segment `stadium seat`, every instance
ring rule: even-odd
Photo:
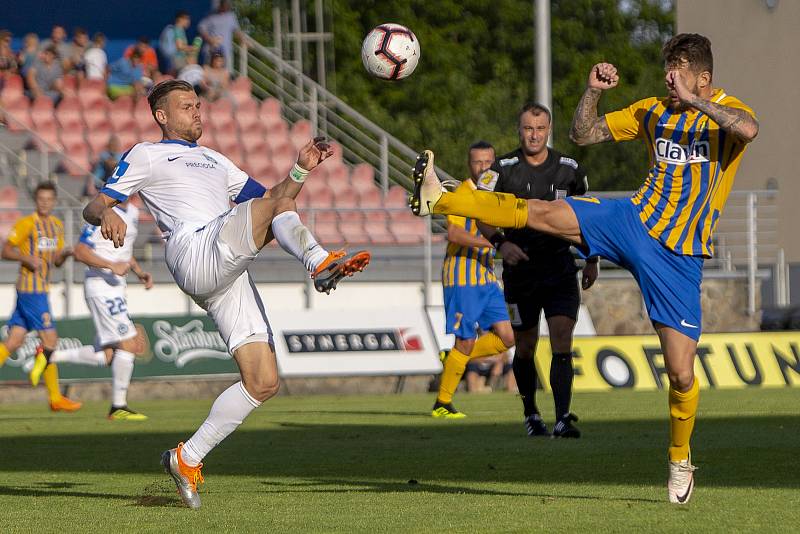
[[[414,244],[421,243],[424,239],[424,235],[426,231],[426,224],[423,219],[415,216],[407,211],[404,216],[397,216],[393,217],[389,225],[389,229],[394,236],[396,241],[401,244]]]
[[[289,136],[292,144],[297,151],[306,144],[312,137],[312,131],[311,122],[304,120],[300,120],[292,125]]]
[[[73,75],[67,74],[63,76],[62,81],[65,95],[75,95],[78,90],[78,79]]]
[[[4,100],[3,104],[6,109],[6,115],[3,119],[11,132],[18,132],[33,128],[34,126],[31,120],[29,111],[30,107],[30,102],[27,97],[23,96],[21,98],[15,97],[15,100]]]
[[[78,143],[63,147],[66,158],[62,159],[61,163],[66,172],[72,176],[83,176],[91,172],[91,162],[89,149],[85,143]]]
[[[287,145],[283,145],[278,147],[274,147],[272,155],[272,164],[278,174],[285,176],[293,166],[296,161],[297,155],[296,151],[291,147]]]
[[[269,125],[262,125],[263,127],[262,133],[264,141],[273,149],[273,153],[279,146],[285,146],[293,150],[289,136],[289,132],[288,125],[284,122],[280,122]]]
[[[86,140],[91,152],[95,158],[108,147],[110,135],[110,132],[88,130],[86,134]]]
[[[335,163],[337,162],[326,160],[325,164],[328,170],[326,181],[329,187],[334,191],[345,188],[350,189],[349,171],[345,165]]]
[[[73,149],[79,145],[88,150],[90,149],[85,140],[83,128],[71,128],[61,128],[59,131],[59,139],[61,144],[65,150]]]
[[[133,107],[133,114],[134,118],[139,125],[149,122],[155,122],[150,108],[149,103],[145,97],[142,97],[135,101]]]
[[[394,185],[396,186],[391,186],[387,194],[384,198],[384,207],[389,208],[401,208],[406,209],[408,206],[408,192],[402,186]]]
[[[235,119],[238,126],[239,132],[243,140],[247,137],[251,137],[256,139],[263,140],[263,128],[259,118],[259,111],[258,104],[253,98],[249,98],[243,101],[238,104],[235,114]]]
[[[283,120],[281,113],[281,103],[276,99],[271,97],[262,101],[259,107],[259,117],[262,121],[264,123],[282,122]]]
[[[383,211],[379,210],[377,211],[369,211],[365,212],[365,218],[364,225],[365,231],[368,237],[373,244],[391,244],[396,242],[394,236],[389,229],[387,223],[387,214]]]
[[[333,207],[333,196],[331,192],[327,189],[323,189],[314,193],[311,198],[310,203],[310,207],[320,209],[325,209]]]
[[[108,117],[108,113],[109,101],[106,99],[98,101],[97,105],[89,108],[82,107],[82,116],[88,130],[91,131],[99,126],[110,131],[110,123]],[[78,100],[83,107],[79,94]]]
[[[341,221],[359,221],[363,220],[363,215],[359,206],[357,193],[351,187],[347,187],[336,189],[332,189],[334,196],[334,205],[339,211]]]
[[[238,104],[252,99],[252,82],[247,76],[239,76],[230,84],[230,94],[234,101]]]
[[[206,110],[206,115],[215,120],[225,120],[221,117],[228,117],[233,118],[234,110],[233,102],[229,99],[225,98],[221,98],[213,102],[210,102],[206,100],[203,100],[202,109]]]
[[[30,107],[30,115],[33,122],[38,127],[39,124],[46,123],[55,123],[54,108],[53,100],[46,96],[41,96],[33,100]]]
[[[108,116],[115,130],[119,123],[133,123],[135,122],[133,114],[133,99],[129,96],[120,96],[116,101],[111,101],[108,110]]]
[[[137,123],[140,141],[159,142],[162,138],[162,131],[154,121],[148,121],[145,126],[141,123]]]
[[[351,185],[360,192],[373,190],[377,190],[375,179],[375,170],[371,165],[362,163],[354,166],[351,171],[350,176]]]
[[[16,187],[12,185],[7,185],[0,188],[0,208],[16,208],[18,205],[18,191]]]
[[[372,189],[359,192],[358,197],[358,205],[364,208],[382,208],[382,196],[380,192],[377,188],[373,187]],[[353,189],[357,191],[354,187]]]
[[[21,76],[7,73],[2,91],[2,100],[10,100],[18,96],[24,96],[24,83]]]
[[[56,119],[62,131],[83,130],[84,126],[80,102],[76,96],[65,96],[60,103],[55,112]]]
[[[343,221],[339,223],[339,229],[346,243],[353,244],[360,244],[369,243],[370,239],[366,232],[362,221],[350,220],[352,221]]]
[[[80,83],[80,93],[96,93],[105,94],[106,90],[106,84],[105,80],[91,79],[83,79]]]
[[[263,154],[269,156],[271,153],[271,148],[259,135],[258,137],[252,136],[241,136],[241,146],[249,158],[252,155]]]
[[[35,135],[32,142],[35,148],[39,150],[51,152],[62,150],[58,136],[58,129],[54,119],[50,122],[46,122],[36,126],[35,131]]]
[[[137,143],[139,142],[138,131],[135,125],[132,121],[130,129],[122,129],[114,133],[119,138],[120,144],[123,148],[126,151]]]

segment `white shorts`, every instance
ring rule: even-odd
[[[97,346],[102,347],[116,344],[122,341],[136,336],[137,332],[128,314],[125,291],[125,287],[115,287],[106,285],[102,292],[85,290],[85,299],[92,316],[95,328]],[[87,279],[87,283],[92,280]],[[97,279],[93,282],[97,284]]]
[[[263,303],[247,270],[259,251],[252,238],[251,201],[238,205],[200,229],[176,229],[167,241],[166,250],[167,264],[178,286],[208,313],[232,354],[239,346],[254,341],[263,341],[273,344],[272,333]]]

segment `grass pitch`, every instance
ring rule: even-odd
[[[0,406],[0,532],[401,532],[608,532],[797,531],[800,527],[800,389],[752,389],[731,391],[703,391],[693,449],[698,484],[690,505],[679,507],[666,503],[666,393],[617,392],[576,395],[573,406],[585,436],[579,440],[528,439],[524,434],[519,400],[511,395],[457,396],[456,405],[470,416],[462,421],[433,420],[429,415],[432,395],[352,397],[279,397],[254,412],[243,426],[207,457],[201,511],[181,507],[173,485],[158,464],[161,451],[187,439],[204,418],[212,401],[153,401],[134,404],[152,418],[143,424],[105,421],[106,404],[89,403],[77,414],[50,414],[44,404]],[[540,406],[550,406],[551,396],[539,393]],[[544,411],[551,426],[552,409]]]

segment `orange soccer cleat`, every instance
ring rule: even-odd
[[[193,509],[200,509],[201,503],[196,485],[204,483],[204,479],[201,472],[202,463],[194,467],[188,465],[182,460],[181,452],[184,443],[179,443],[177,447],[163,452],[161,459],[161,464],[167,474],[169,474],[175,483],[179,494],[185,505]]]
[[[314,282],[315,289],[319,292],[329,294],[331,290],[335,289],[338,282],[343,278],[347,276],[351,276],[357,272],[362,272],[369,263],[371,257],[369,251],[358,251],[348,256],[344,251],[329,252],[328,257],[323,261],[312,275]]]
[[[50,410],[56,412],[62,411],[65,412],[74,412],[78,410],[82,407],[82,402],[73,401],[66,397],[62,396],[57,400],[50,402]]]

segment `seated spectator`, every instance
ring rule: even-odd
[[[66,57],[62,58],[62,63],[65,74],[71,74],[75,75],[80,79],[85,78],[85,71],[84,54],[89,48],[89,37],[88,32],[84,29],[79,27],[74,29],[72,42],[68,45],[68,52]]]
[[[111,176],[117,164],[123,155],[120,141],[117,136],[112,135],[109,140],[108,148],[99,154],[92,171],[93,181],[86,184],[86,189],[83,196],[92,197],[105,185],[107,178]]]
[[[12,34],[5,30],[0,30],[0,92],[3,89],[6,77],[17,73],[17,60],[13,51],[11,48],[11,40]]]
[[[213,55],[209,66],[204,67],[204,76],[202,84],[203,90],[203,95],[210,101],[215,101],[222,97],[228,97],[228,89],[230,85],[230,74],[225,65],[225,57],[218,53]]]
[[[494,391],[499,391],[503,389],[513,391],[516,386],[513,380],[512,365],[509,359],[509,353],[505,352],[492,356],[477,358],[468,362],[464,376],[466,381],[467,389],[470,393],[486,393]]]
[[[190,83],[198,94],[202,93],[204,78],[204,71],[203,67],[197,64],[197,54],[192,54],[187,56],[187,65],[182,68],[178,74],[177,79]]]
[[[24,36],[23,43],[23,48],[19,51],[17,61],[19,65],[20,73],[23,77],[25,77],[29,68],[39,58],[39,41],[38,36],[34,33],[29,33]]]
[[[62,61],[69,56],[70,48],[69,50],[69,45],[66,41],[67,34],[63,26],[59,25],[53,25],[50,38],[45,40],[40,43],[39,50],[42,51],[50,47],[55,47],[56,53],[58,54],[58,58]]]
[[[105,80],[107,77],[107,68],[108,64],[107,55],[104,49],[106,41],[105,34],[98,32],[93,36],[92,45],[84,54],[85,75],[87,79],[94,80]]]
[[[184,11],[180,11],[175,15],[174,24],[167,25],[162,31],[159,40],[159,53],[160,53],[164,71],[172,75],[176,75],[187,63],[186,59],[187,55],[196,54],[199,50],[188,43],[186,32],[190,25],[190,15]]]
[[[155,49],[151,47],[149,43],[150,41],[147,36],[140,36],[136,43],[127,47],[124,52],[123,56],[126,58],[130,58],[134,50],[139,50],[144,75],[152,80],[159,74],[158,65],[158,61]]]
[[[33,99],[43,96],[51,98],[56,105],[59,102],[63,94],[63,70],[55,47],[51,46],[44,49],[41,53],[39,58],[29,67],[25,78],[29,97]]]
[[[122,57],[112,63],[109,68],[108,85],[108,95],[112,100],[124,95],[141,96],[145,94],[144,86],[142,82],[143,72],[139,50],[134,50],[129,58]]]

